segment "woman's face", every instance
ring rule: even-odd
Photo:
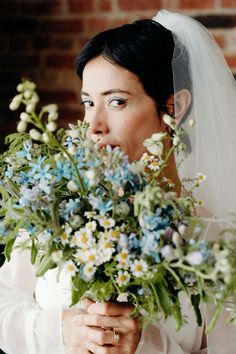
[[[89,124],[89,136],[101,146],[111,145],[112,147],[119,146],[129,157],[130,161],[138,160],[145,151],[143,141],[154,133],[164,130],[164,125],[158,116],[154,100],[146,94],[141,83],[136,75],[121,67],[113,64],[106,60],[101,55],[88,62],[85,67],[83,72],[82,101],[85,107],[85,119]]]

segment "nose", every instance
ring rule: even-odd
[[[107,116],[107,114],[105,110],[100,107],[95,108],[95,106],[91,111],[87,111],[84,118],[87,123],[88,121],[89,125],[89,129],[88,131],[90,136],[93,135],[98,135],[107,134],[109,131]]]

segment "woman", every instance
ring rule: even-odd
[[[90,124],[89,135],[102,146],[107,145],[120,146],[128,155],[131,161],[139,159],[144,151],[143,140],[155,132],[168,130],[162,119],[164,112],[174,116],[177,124],[182,124],[187,133],[184,138],[188,148],[186,160],[176,171],[178,165],[173,155],[165,174],[174,181],[178,192],[179,176],[195,176],[198,171],[207,175],[208,181],[197,197],[203,200],[206,208],[223,220],[229,211],[235,210],[236,194],[234,184],[236,177],[236,168],[233,160],[236,152],[235,139],[236,129],[235,110],[235,83],[218,49],[207,31],[190,18],[180,15],[161,11],[154,20],[144,20],[99,34],[83,48],[77,62],[77,71],[83,82],[82,93],[82,102],[85,107],[85,118]],[[194,315],[183,297],[181,301],[188,323],[176,334],[171,320],[164,323],[153,323],[141,332],[138,320],[130,317],[131,307],[109,303],[100,304],[85,300],[80,309],[68,309],[70,291],[68,279],[64,278],[57,284],[55,271],[49,271],[43,279],[36,279],[27,254],[15,252],[12,261],[0,270],[0,346],[9,354],[58,354],[62,353],[79,354],[95,353],[130,354],[178,354],[189,353],[232,354],[234,350],[234,338],[236,331],[232,326],[226,331],[223,321],[206,342],[203,328],[197,326]],[[189,121],[195,120],[195,128],[190,132]],[[204,318],[206,326],[209,310]],[[223,342],[227,335],[227,343]]]

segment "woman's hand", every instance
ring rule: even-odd
[[[76,310],[64,310],[63,323],[63,334],[65,343],[69,350],[70,354],[85,354],[89,353],[100,354],[134,354],[140,338],[141,331],[139,321],[129,316],[133,309],[130,305],[118,303],[95,303],[87,299],[84,303],[87,308],[87,313],[80,313]],[[114,346],[114,331],[119,334],[119,342]]]

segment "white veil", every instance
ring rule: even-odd
[[[188,135],[189,152],[178,170],[180,177],[186,176],[195,177],[199,171],[207,176],[206,182],[197,191],[196,199],[203,201],[206,208],[223,221],[232,212],[236,213],[236,82],[221,52],[211,34],[197,21],[187,16],[162,10],[153,19],[171,31],[175,42],[175,49],[172,63],[175,93],[182,88],[191,86],[192,102],[191,111],[182,123],[183,127]],[[231,354],[235,352],[236,338],[236,326],[226,327],[223,319],[208,337],[208,354]],[[189,126],[189,119],[194,119],[195,123],[194,129]],[[186,57],[190,66],[186,69]],[[211,316],[209,310],[207,316]]]

